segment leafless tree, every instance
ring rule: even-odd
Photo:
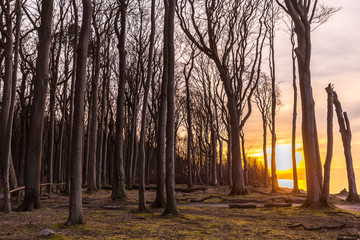
[[[174,118],[174,98],[175,94],[174,89],[175,86],[174,81],[175,56],[174,41],[174,27],[175,5],[175,0],[164,0],[165,9],[164,26],[164,64],[163,81],[167,81],[167,109],[166,132],[166,205],[163,213],[162,214],[163,216],[172,215],[177,215],[178,213],[176,202],[175,191],[175,176],[174,139],[174,129],[175,125]]]
[[[43,134],[44,121],[45,103],[48,84],[49,72],[49,52],[52,38],[51,35],[53,12],[53,0],[49,0],[47,1],[43,1],[41,6],[41,25],[37,28],[39,37],[38,50],[38,55],[36,63],[36,72],[33,81],[34,84],[33,95],[30,117],[28,160],[26,165],[25,198],[22,204],[19,208],[21,210],[27,211],[39,208],[40,204],[39,190],[40,186],[40,171],[41,167]]]
[[[119,42],[118,46],[119,54],[119,71],[118,94],[117,101],[116,124],[116,129],[114,159],[113,174],[112,197],[114,199],[118,199],[122,200],[126,198],[125,185],[124,159],[123,148],[123,137],[124,115],[124,94],[126,78],[126,53],[125,49],[126,31],[126,24],[127,4],[128,4],[126,0],[118,0],[119,8],[116,15],[115,24],[115,28],[117,37]],[[119,17],[120,19],[121,28],[119,31],[118,25]]]
[[[67,223],[68,225],[79,224],[83,224],[82,195],[82,172],[83,142],[84,116],[84,97],[86,78],[86,71],[88,48],[91,27],[92,13],[92,4],[90,0],[83,0],[83,18],[81,30],[79,36],[79,43],[77,47],[77,60],[75,90],[74,101],[74,120],[72,140],[71,159],[71,173],[70,188],[69,211],[69,217]]]

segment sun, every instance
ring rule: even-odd
[[[292,165],[292,149],[291,144],[281,144],[276,146],[275,153],[276,164],[277,170],[282,171],[291,170],[293,166]],[[297,167],[303,167],[304,163],[303,158],[302,146],[300,145],[296,145],[296,157]],[[263,160],[263,151],[260,149],[258,149],[253,151],[249,155],[253,157],[262,158]],[[271,148],[267,148],[267,160],[269,168],[271,168]]]

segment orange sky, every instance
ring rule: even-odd
[[[326,105],[327,97],[325,89],[329,82],[333,84],[341,102],[343,110],[347,112],[350,120],[352,135],[352,153],[356,176],[360,179],[360,56],[360,33],[357,29],[360,21],[360,1],[356,0],[339,1],[335,0],[326,0],[326,4],[337,7],[342,7],[341,11],[335,14],[329,22],[315,30],[312,34],[313,49],[312,54],[312,83],[315,102],[318,133],[322,162],[326,155],[326,118],[327,112]],[[292,87],[290,46],[287,32],[279,30],[277,34],[276,47],[277,80],[281,90],[281,100],[283,105],[277,114],[277,145],[290,144],[291,139],[293,92]],[[245,127],[246,146],[250,154],[258,154],[262,147],[262,128],[260,115],[254,103],[253,112]],[[345,171],[345,160],[336,115],[334,115],[334,152],[332,164],[332,168],[337,169],[341,172]],[[291,154],[287,155],[284,147],[277,152],[283,157],[277,159],[278,170],[286,170],[291,164]],[[300,97],[298,93],[297,143],[298,147],[302,147],[301,132],[301,112]],[[267,148],[270,148],[270,133],[268,133],[268,144]],[[304,163],[300,161],[300,167],[304,167]]]

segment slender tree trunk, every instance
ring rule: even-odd
[[[191,157],[191,153],[193,149],[193,142],[192,125],[191,108],[190,89],[189,82],[193,68],[194,64],[194,51],[193,51],[191,56],[189,57],[191,58],[189,63],[187,64],[190,64],[190,68],[187,74],[186,71],[187,63],[185,66],[183,72],[185,78],[186,96],[186,101],[187,121],[188,128],[187,131],[188,136],[187,149],[187,157],[188,177],[188,188],[191,188],[193,185],[192,172]],[[195,167],[195,156],[193,153],[193,162],[194,162],[193,166]]]
[[[91,101],[91,109],[88,110],[91,111],[91,115],[90,122],[91,120],[90,128],[90,132],[88,133],[89,137],[90,146],[89,151],[89,168],[88,185],[87,192],[97,191],[97,151],[98,127],[97,115],[98,110],[98,106],[97,102],[98,98],[98,85],[100,69],[100,37],[101,36],[97,35],[96,40],[97,45],[96,45],[94,53],[95,54],[94,59],[94,75],[92,80]]]
[[[9,178],[10,174],[11,148],[12,126],[12,118],[11,108],[13,97],[12,98],[13,70],[13,42],[12,33],[13,35],[12,26],[11,11],[9,1],[6,5],[6,9],[4,3],[2,3],[1,8],[5,16],[6,21],[6,35],[5,33],[6,41],[4,49],[5,61],[5,65],[4,82],[1,106],[0,121],[1,119],[0,130],[0,160],[2,172],[2,180],[4,196],[4,207],[3,211],[6,213],[11,213],[10,190]]]
[[[70,99],[70,109],[69,118],[70,122],[69,127],[69,138],[67,149],[67,155],[64,161],[59,162],[59,163],[64,162],[64,166],[66,162],[66,169],[63,165],[63,171],[66,171],[66,187],[65,192],[69,193],[70,191],[70,180],[71,176],[70,171],[70,164],[71,154],[73,134],[74,118],[74,101],[75,81],[77,69],[77,62],[78,56],[77,58],[78,34],[78,15],[76,3],[76,0],[72,0],[72,4],[74,12],[74,23],[75,29],[74,40],[73,45],[74,43],[73,68],[73,72],[71,80]],[[88,172],[82,172],[85,176]],[[61,170],[60,166],[59,165],[59,170]]]
[[[27,143],[27,129],[28,131],[27,124],[27,109],[28,109],[26,104],[25,95],[26,84],[27,74],[23,73],[20,90],[19,99],[20,97],[21,109],[20,117],[21,119],[21,129],[20,150],[20,157],[18,171],[18,181],[20,185],[24,185],[25,184],[24,180],[25,164],[26,155]]]
[[[220,173],[220,183],[222,184],[224,183],[223,170],[223,140],[220,140],[219,138],[219,159],[220,163],[219,167]]]
[[[120,4],[115,21],[116,27],[116,32],[119,43],[118,45],[119,53],[119,76],[118,91],[117,102],[116,125],[115,146],[114,157],[112,195],[112,199],[116,199],[123,200],[126,198],[125,183],[124,160],[123,147],[123,138],[124,118],[123,120],[124,112],[124,97],[125,91],[126,73],[126,53],[125,49],[126,27],[126,20],[127,4],[125,0],[120,0]],[[119,32],[118,26],[118,22],[120,16],[121,29]]]
[[[296,65],[295,44],[295,32],[292,25],[291,35],[292,51],[292,56],[293,76],[293,84],[294,98],[293,109],[292,130],[292,155],[293,175],[293,188],[292,192],[297,193],[299,193],[298,182],[297,168],[296,157],[296,129],[297,109],[297,94],[296,73]],[[293,26],[293,21],[292,24]]]
[[[264,165],[264,187],[267,188],[269,184],[268,179],[269,181],[268,174],[268,168],[267,151],[267,147],[266,149],[267,143],[267,122],[265,114],[264,112],[262,118],[263,132],[263,147]]]
[[[174,76],[175,60],[174,37],[174,24],[175,4],[175,0],[164,0],[165,9],[164,28],[164,72],[163,81],[168,81],[167,92],[168,92],[167,99],[167,113],[166,136],[166,204],[164,212],[162,214],[163,216],[170,215],[178,215],[175,193],[175,166],[174,149],[175,135],[174,131],[175,127],[174,120]]]
[[[77,61],[76,74],[74,112],[74,120],[72,140],[71,157],[71,173],[70,188],[69,211],[69,217],[67,221],[67,225],[79,224],[83,224],[82,195],[82,166],[81,166],[83,154],[83,141],[84,119],[84,96],[86,80],[86,70],[87,54],[90,35],[92,10],[92,4],[90,0],[83,0],[83,19],[81,29],[79,36],[79,43],[77,49]],[[77,10],[75,6],[75,11]]]
[[[350,123],[346,112],[343,112],[341,105],[336,92],[334,90],[333,93],[333,99],[340,129],[344,150],[345,157],[346,161],[347,174],[348,178],[349,192],[348,196],[346,200],[349,202],[360,202],[360,199],[357,190],[354,171],[353,164],[351,149],[351,143],[352,135],[350,127]]]
[[[312,17],[308,12],[315,10],[317,0],[314,5],[310,8],[314,1],[308,1],[304,3],[301,1],[284,0],[285,5],[281,5],[288,13],[294,22],[298,45],[295,50],[298,62],[299,82],[302,107],[302,127],[303,145],[306,171],[307,193],[307,200],[303,206],[308,207],[315,208],[327,205],[323,200],[322,195],[322,168],[321,164],[318,139],[315,112],[315,106],[311,84],[311,72],[310,68],[311,56],[311,26]],[[276,1],[280,4],[278,0]]]
[[[227,143],[228,143],[227,157],[228,165],[228,176],[229,186],[231,189],[233,185],[232,170],[232,161],[231,156],[232,158],[231,151],[231,133],[230,126],[228,126],[228,138],[229,138]]]
[[[55,150],[55,145],[54,147],[55,141],[55,106],[56,90],[58,82],[58,74],[60,55],[62,47],[62,40],[63,34],[60,34],[59,40],[59,44],[57,52],[55,53],[56,44],[55,43],[52,49],[53,53],[52,62],[52,76],[50,86],[50,123],[48,135],[48,145],[46,167],[46,171],[47,179],[48,183],[52,183],[53,177],[53,170]],[[63,27],[62,25],[60,31],[62,31]],[[60,24],[63,25],[63,23]]]
[[[211,142],[212,146],[211,148],[212,152],[211,156],[212,154],[212,185],[218,185],[217,174],[217,140],[215,128],[214,126],[211,126]]]
[[[33,95],[34,95],[31,109],[30,118],[29,140],[28,159],[26,166],[25,198],[19,209],[26,211],[40,208],[40,200],[39,196],[40,184],[40,174],[42,154],[44,117],[46,97],[48,84],[49,66],[49,53],[51,42],[51,33],[53,13],[53,0],[42,1],[42,8],[40,16],[41,22],[38,33],[39,34],[38,55],[36,66],[36,72],[33,80],[34,84]]]
[[[132,176],[137,172],[133,171],[134,165],[135,144],[135,140],[134,140],[136,133],[136,119],[135,110],[133,110],[133,114],[131,123],[131,127],[129,127],[131,131],[131,133],[128,139],[129,151],[127,151],[127,168],[126,168],[128,173],[127,176],[127,186],[128,190],[131,190],[135,181],[134,178],[136,177]]]
[[[139,211],[142,212],[146,210],[145,189],[145,145],[146,123],[146,119],[147,105],[150,86],[150,82],[152,74],[152,59],[154,47],[155,35],[155,7],[155,0],[151,0],[151,29],[150,36],[149,51],[147,71],[147,75],[144,92],[143,101],[143,106],[141,118],[141,128],[139,148],[138,163],[139,161]],[[148,159],[151,156],[147,155]]]
[[[333,97],[333,89],[330,83],[326,89],[326,91],[328,96],[327,103],[327,107],[328,111],[327,116],[327,151],[326,158],[324,166],[324,176],[323,193],[323,197],[327,204],[330,204],[329,196],[330,182],[330,170],[333,152],[333,102],[334,104]]]
[[[245,147],[245,142],[244,133],[242,129],[240,133],[241,143],[241,151],[243,159],[244,165],[244,181],[245,185],[248,184],[248,165],[246,156]]]
[[[276,76],[275,53],[275,46],[274,42],[275,36],[275,17],[274,9],[273,0],[271,0],[270,6],[271,16],[269,30],[269,66],[271,78],[271,135],[271,173],[272,191],[273,193],[277,192],[278,188],[278,183],[276,169],[276,112],[277,103],[276,88]]]
[[[11,130],[10,135],[12,135],[14,120],[14,116],[15,102],[17,83],[19,63],[20,44],[21,22],[22,15],[21,6],[21,2],[20,0],[16,0],[15,11],[16,9],[16,20],[15,31],[14,54],[13,71],[12,78],[12,91],[11,95],[12,95],[10,107],[9,118],[9,130]],[[15,172],[13,159],[11,151],[12,150],[11,143],[10,144],[9,152],[10,158],[10,170],[9,174],[10,180],[10,188],[13,189],[18,187],[19,182]]]

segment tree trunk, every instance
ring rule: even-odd
[[[175,193],[175,177],[174,140],[174,131],[175,127],[174,120],[174,76],[175,60],[174,37],[174,24],[175,4],[175,0],[164,0],[165,9],[164,26],[164,64],[163,81],[168,81],[167,88],[167,113],[166,136],[166,204],[164,212],[163,211],[162,216],[173,215],[178,215]]]
[[[223,184],[224,183],[223,170],[223,141],[221,140],[219,140],[219,157],[220,165],[219,163],[220,177],[220,184]]]
[[[41,19],[41,24],[38,32],[39,36],[38,55],[35,75],[33,81],[34,85],[33,94],[33,99],[30,116],[30,117],[28,160],[26,165],[25,198],[19,209],[26,211],[40,208],[40,200],[39,196],[40,184],[40,174],[42,154],[44,117],[46,97],[48,84],[49,66],[49,53],[51,42],[51,33],[53,13],[53,0],[42,1],[42,8],[40,17]]]
[[[346,200],[349,202],[360,202],[360,199],[358,195],[356,186],[355,175],[353,165],[352,155],[351,150],[351,143],[352,135],[350,127],[350,123],[346,112],[343,112],[341,105],[338,99],[337,93],[333,90],[333,99],[338,120],[341,135],[343,144],[345,157],[346,161],[347,172],[348,180],[349,192],[348,196]]]
[[[156,25],[155,20],[155,0],[151,0],[151,30],[150,34],[149,53],[148,58],[147,75],[144,92],[143,101],[143,106],[141,118],[141,128],[139,148],[138,163],[139,161],[139,211],[142,212],[146,210],[145,187],[145,145],[146,123],[146,114],[148,105],[147,105],[150,86],[150,82],[152,74],[152,59],[154,47],[155,35],[155,29]],[[148,165],[150,156],[148,154]]]
[[[228,127],[228,138],[229,138],[227,143],[228,143],[227,157],[228,165],[228,176],[229,186],[231,189],[233,185],[232,176],[232,167],[231,150],[231,131],[229,125]]]
[[[83,19],[81,29],[79,36],[79,43],[77,49],[77,58],[76,77],[74,103],[74,116],[72,140],[71,155],[71,173],[70,188],[69,211],[69,217],[67,221],[67,225],[79,224],[83,224],[82,195],[82,166],[81,166],[83,155],[83,141],[84,119],[84,95],[86,88],[85,86],[86,82],[86,67],[88,47],[91,28],[92,4],[90,0],[83,0]],[[77,11],[76,6],[74,11]]]
[[[212,157],[211,159],[212,161],[212,185],[218,185],[217,174],[217,140],[215,128],[214,126],[211,126],[211,140],[212,148],[211,146],[212,154],[211,153]]]
[[[120,5],[115,20],[117,37],[119,42],[118,46],[119,54],[119,78],[118,89],[117,104],[116,123],[115,146],[114,157],[112,194],[112,199],[124,200],[126,198],[125,185],[124,158],[123,149],[123,145],[124,107],[125,81],[126,83],[126,53],[125,49],[126,27],[126,20],[127,4],[125,0],[120,0]],[[121,20],[120,21],[121,25],[121,29],[119,32],[118,25],[118,21],[120,16]]]
[[[1,106],[1,111],[0,118],[1,122],[0,127],[0,160],[2,172],[2,178],[4,197],[4,207],[3,211],[6,213],[11,213],[10,190],[9,178],[10,174],[11,148],[12,126],[12,118],[11,107],[13,99],[12,93],[13,77],[13,41],[12,37],[13,31],[12,32],[11,12],[10,5],[8,2],[5,7],[3,4],[1,9],[5,15],[6,21],[6,36],[5,33],[6,41],[4,49],[5,61],[5,65],[4,82]]]
[[[274,42],[275,34],[275,18],[273,0],[270,0],[270,9],[271,13],[270,20],[270,26],[268,26],[269,36],[269,67],[271,78],[271,167],[272,191],[273,193],[277,192],[278,188],[278,182],[276,170],[276,108],[277,104],[276,87],[276,76],[275,53],[275,46]]]
[[[333,152],[333,102],[334,104],[333,97],[333,89],[330,83],[326,89],[327,95],[328,93],[327,106],[328,111],[327,116],[327,151],[326,158],[324,166],[324,175],[323,193],[324,202],[325,200],[328,205],[330,202],[329,198],[330,176],[330,170]]]
[[[269,184],[268,179],[269,181],[268,174],[268,168],[267,151],[267,147],[266,149],[267,143],[267,126],[265,113],[264,112],[262,117],[263,129],[263,147],[264,165],[264,187],[267,188]]]
[[[296,157],[296,129],[297,109],[297,94],[296,73],[296,65],[295,44],[295,32],[293,28],[293,21],[292,24],[291,34],[292,52],[292,56],[293,76],[293,86],[294,96],[293,109],[292,130],[292,155],[293,175],[293,188],[292,192],[295,193],[299,193],[298,182],[297,168]]]
[[[248,165],[246,156],[245,147],[245,142],[244,133],[242,129],[240,133],[241,143],[241,151],[243,159],[244,165],[244,181],[245,185],[248,184]]]
[[[316,7],[316,3],[310,7],[315,2],[311,1],[304,2],[298,1],[284,0],[285,5],[281,5],[278,0],[276,0],[287,12],[294,22],[298,45],[295,51],[297,56],[301,99],[302,107],[302,127],[303,145],[306,171],[307,193],[307,200],[303,206],[308,207],[315,208],[327,205],[322,198],[322,169],[320,157],[317,131],[315,113],[315,105],[312,92],[310,64],[311,60],[311,27],[312,15],[309,15],[309,11],[314,11]]]
[[[188,177],[188,188],[191,188],[193,185],[193,176],[192,171],[193,173],[191,162],[191,155],[193,151],[193,140],[192,125],[191,108],[190,89],[189,82],[194,65],[194,51],[193,51],[190,57],[191,58],[189,62],[184,66],[183,75],[184,73],[186,92],[186,101],[187,121],[188,128],[187,131],[188,136],[187,143],[187,157]],[[186,68],[188,64],[190,64],[190,68],[187,74],[186,72]],[[195,167],[195,156],[193,153],[193,162],[194,162],[193,166]]]
[[[97,150],[98,128],[98,123],[97,119],[98,105],[97,101],[98,99],[98,85],[100,69],[100,37],[97,33],[96,40],[96,46],[94,49],[94,75],[92,80],[91,101],[91,109],[88,110],[91,111],[91,115],[90,122],[91,120],[90,128],[90,132],[88,133],[90,145],[89,154],[89,168],[88,185],[87,192],[97,191],[97,167],[101,167],[97,163]]]

